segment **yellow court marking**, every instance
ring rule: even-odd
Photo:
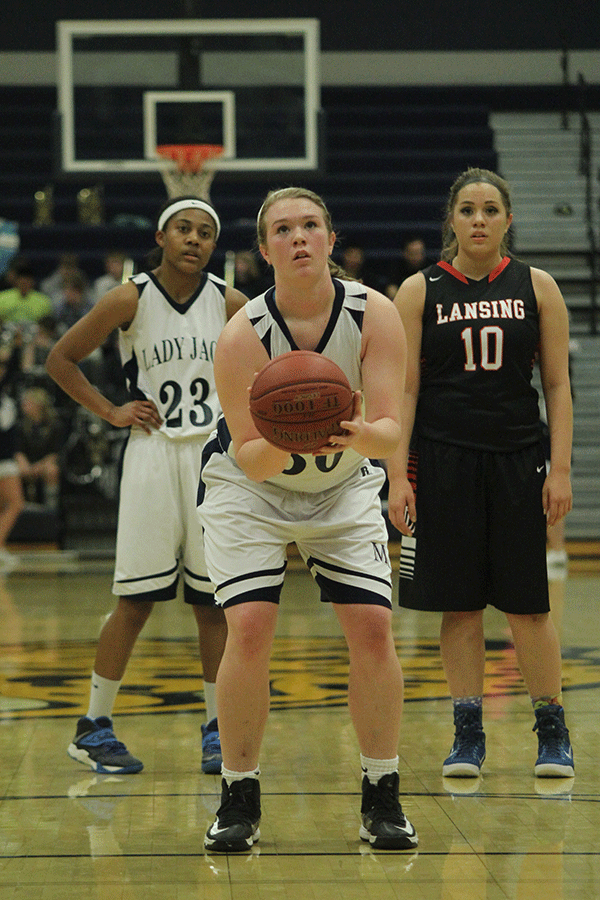
[[[90,675],[96,647],[95,641],[62,641],[50,646],[44,642],[4,645],[0,665],[0,718],[16,719],[81,715],[88,696]],[[145,638],[139,640],[117,699],[115,712],[119,714],[142,714],[204,710],[201,669],[196,641],[191,639]],[[275,639],[271,661],[271,706],[272,710],[325,708],[343,706],[347,703],[348,657],[345,641],[340,637],[281,637]],[[448,690],[440,659],[437,640],[405,640],[395,642],[404,672],[406,702],[448,698]],[[487,644],[485,686],[485,696],[507,696],[524,694],[525,690],[512,645],[504,641],[492,641]],[[564,690],[600,686],[600,648],[569,648],[563,667]]]

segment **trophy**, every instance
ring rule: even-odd
[[[34,209],[33,224],[38,226],[54,224],[54,190],[53,185],[47,185],[34,193]]]
[[[87,225],[100,225],[104,224],[104,206],[103,185],[97,185],[90,188],[82,188],[77,195],[77,204],[78,220],[80,224]]]

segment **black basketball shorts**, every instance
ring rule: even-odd
[[[515,452],[503,453],[476,450],[419,438],[416,447],[416,498],[417,520],[413,538],[403,538],[400,567],[399,606],[413,609],[439,611],[469,611],[482,609],[489,604],[506,613],[539,614],[549,611],[546,559],[546,520],[542,505],[542,490],[546,474],[544,451],[540,443]]]

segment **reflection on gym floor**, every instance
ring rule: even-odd
[[[488,640],[485,708],[488,755],[480,779],[442,779],[440,766],[452,742],[452,715],[437,645],[437,616],[394,610],[397,645],[406,677],[406,701],[400,751],[400,781],[403,806],[420,833],[418,851],[377,854],[358,839],[361,777],[357,745],[346,707],[347,653],[332,610],[320,601],[310,577],[293,565],[288,573],[272,662],[272,707],[261,759],[263,802],[262,838],[249,855],[207,857],[201,841],[219,803],[220,778],[200,773],[200,723],[204,721],[201,672],[196,653],[195,624],[181,601],[156,607],[137,645],[116,704],[115,733],[146,766],[140,775],[100,776],[66,756],[78,716],[84,714],[97,634],[112,606],[110,562],[83,563],[76,555],[22,555],[20,567],[0,581],[0,887],[3,900],[63,900],[67,896],[121,900],[226,900],[397,900],[549,900],[596,900],[600,895],[600,772],[595,751],[600,744],[600,569],[596,561],[567,580],[564,620],[564,698],[575,754],[575,779],[534,779],[533,772],[537,746],[532,715],[503,618],[490,609],[485,615]]]

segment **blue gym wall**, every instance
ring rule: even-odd
[[[386,0],[370,3],[366,0],[339,0],[335,2],[320,0],[307,0],[299,7],[284,8],[280,0],[265,0],[251,4],[234,0],[207,3],[200,0],[179,0],[175,2],[148,0],[142,4],[135,0],[88,0],[83,6],[79,0],[58,0],[46,3],[35,0],[2,0],[0,7],[0,50],[53,50],[55,45],[54,24],[57,19],[92,19],[185,18],[189,16],[209,18],[228,18],[315,17],[321,21],[323,51],[352,50],[392,51],[397,50],[574,49],[597,49],[600,45],[600,19],[597,3],[589,0],[503,0],[502,4],[485,0],[463,0],[453,3],[446,0],[431,0],[427,3],[404,0]]]

